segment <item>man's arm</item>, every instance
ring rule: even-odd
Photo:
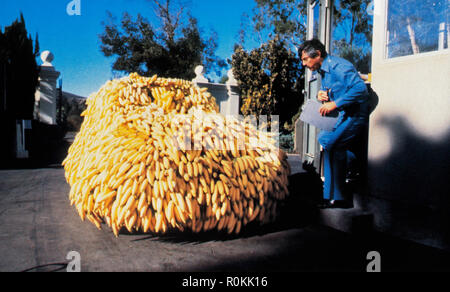
[[[336,108],[340,109],[351,104],[358,102],[362,96],[367,96],[367,88],[364,82],[360,77],[356,69],[352,66],[342,65],[337,69],[339,70],[338,75],[342,80],[342,83],[346,85],[346,89],[345,93],[339,96],[335,100]]]
[[[329,102],[327,102],[322,105],[319,109],[320,114],[323,116],[328,114],[333,111],[337,108],[336,103],[333,101]]]

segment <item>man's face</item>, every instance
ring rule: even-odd
[[[303,66],[308,68],[313,71],[317,71],[321,66],[323,60],[321,57],[320,51],[317,51],[318,55],[316,57],[312,58],[304,51],[302,51],[301,61]]]

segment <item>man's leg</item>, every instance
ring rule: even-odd
[[[347,153],[347,178],[352,178],[359,172],[360,166],[360,156],[356,154],[357,152],[352,149],[346,151]]]
[[[338,149],[334,150],[330,150],[324,149],[323,156],[324,154],[324,175],[325,177],[323,193],[323,199],[328,200],[342,200],[346,199],[345,193],[345,189],[346,167],[347,159],[346,150],[342,150]]]
[[[319,134],[318,139],[319,142],[322,146],[324,151],[324,175],[325,177],[323,199],[340,200],[345,200],[345,184],[347,164],[347,149],[349,144],[358,132],[359,128],[358,122],[350,118],[341,123],[334,131],[323,131]]]
[[[328,200],[332,199],[332,191],[333,187],[332,184],[332,180],[329,178],[332,178],[332,164],[333,166],[332,158],[332,154],[329,150],[325,149],[323,151],[324,158],[323,156],[324,162],[323,166],[324,168],[324,176],[325,178],[323,192],[323,199]]]
[[[336,149],[332,152],[332,157],[331,161],[332,165],[332,195],[333,193],[332,200],[342,200],[346,199],[345,192],[345,187],[346,169],[347,159],[346,150]]]

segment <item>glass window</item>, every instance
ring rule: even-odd
[[[339,56],[349,61],[355,66],[358,71],[366,74],[371,72],[372,46],[373,24],[373,16],[368,12],[369,8],[370,0],[362,0],[354,1],[342,0],[335,0],[334,5],[332,26],[331,53],[333,55]]]
[[[391,58],[422,53],[427,52],[448,49],[449,45],[450,24],[449,20],[450,0],[388,0],[387,23],[387,38],[386,57]]]
[[[320,10],[320,5],[318,2],[320,1],[316,1],[316,3],[314,7],[313,14],[314,12],[313,20],[314,18],[313,33],[313,38],[317,38],[318,39],[320,38],[319,33],[319,28]]]

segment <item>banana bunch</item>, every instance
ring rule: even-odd
[[[148,78],[133,73],[129,76],[107,82],[99,91],[88,98],[83,123],[63,163],[66,179],[71,187],[69,195],[70,203],[75,206],[82,220],[88,219],[100,229],[103,223],[107,224],[117,237],[122,229],[141,232],[163,233],[172,230],[200,232],[215,229],[237,234],[248,222],[257,221],[263,224],[273,221],[277,215],[277,207],[288,195],[288,177],[290,170],[285,153],[277,148],[273,134],[258,130],[251,122],[234,117],[226,117],[220,114],[214,98],[206,89],[198,87],[191,82],[178,79],[166,79],[155,76]]]

